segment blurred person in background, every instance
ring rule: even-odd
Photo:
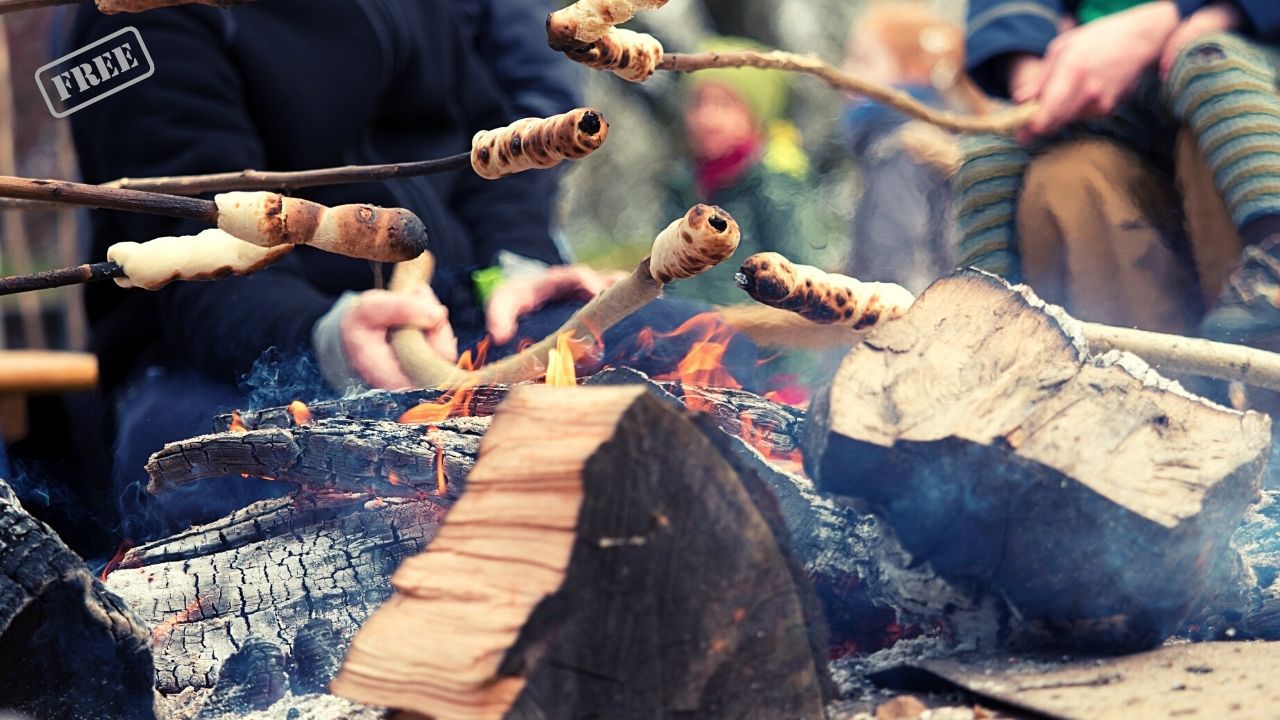
[[[954,146],[955,140],[938,129],[912,121],[901,112],[856,95],[849,100],[841,124],[851,152],[861,168],[862,190],[853,218],[851,250],[845,272],[861,279],[897,282],[917,294],[953,266],[953,234],[950,212],[951,190],[948,174],[916,158],[901,141],[904,130],[937,132],[936,142]],[[948,22],[923,3],[880,1],[871,5],[855,19],[848,39],[844,69],[857,77],[900,89],[926,105],[969,113],[978,108],[978,92],[963,74],[963,32],[958,25]]]
[[[827,246],[819,231],[807,156],[799,145],[799,132],[786,119],[790,77],[782,71],[751,69],[715,69],[690,74],[685,81],[682,115],[687,162],[669,181],[669,197],[663,217],[676,217],[677,209],[701,202],[721,206],[736,219],[742,230],[742,242],[734,258],[738,261],[758,252],[775,251],[804,264],[824,265],[834,270],[821,249]],[[722,306],[754,302],[733,282],[739,262],[729,261],[693,279],[672,286],[669,295]],[[763,49],[753,42],[738,38],[717,38],[704,42],[698,49],[706,52]]]

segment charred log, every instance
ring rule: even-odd
[[[430,500],[381,500],[362,495],[269,500],[260,502],[219,522],[131,550],[107,579],[107,585],[150,624],[155,655],[155,687],[167,695],[189,688],[213,688],[226,661],[256,636],[294,651],[293,664],[302,666],[297,678],[313,686],[326,671],[319,650],[307,650],[307,644],[318,641],[315,620],[328,621],[332,632],[348,638],[391,592],[389,577],[402,560],[421,551],[432,538],[446,507]]]
[[[822,393],[811,410],[805,462],[821,490],[858,501],[879,516],[900,542],[911,565],[926,567],[972,595],[998,598],[1007,611],[1011,640],[1106,651],[1148,648],[1174,632],[1210,592],[1228,555],[1229,538],[1257,493],[1271,440],[1266,416],[1236,413],[1189,394],[1128,354],[1091,355],[1071,318],[991,276],[964,271],[932,285],[905,317],[880,329],[845,359],[828,392]]]
[[[531,386],[514,389],[495,418],[464,494],[427,552],[406,562],[392,579],[398,592],[358,633],[333,690],[363,702],[402,708],[436,717],[648,717],[687,714],[702,717],[821,717],[825,666],[807,630],[822,620],[804,614],[812,605],[766,517],[775,513],[758,509],[730,461],[688,417],[637,388],[566,389]]]
[[[153,666],[148,631],[142,620],[119,597],[105,589],[80,558],[67,548],[49,527],[26,513],[7,484],[0,480],[0,707],[20,710],[39,718],[110,717],[128,720],[154,717],[152,684]]]

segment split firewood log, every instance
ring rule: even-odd
[[[830,386],[813,400],[805,445],[807,467],[822,491],[855,500],[881,517],[915,564],[925,564],[955,585],[998,598],[1008,607],[1010,637],[1033,643],[1114,652],[1153,646],[1175,631],[1204,598],[1247,506],[1256,499],[1271,440],[1267,416],[1232,411],[1190,394],[1129,353],[1092,354],[1080,324],[1032,294],[985,273],[964,271],[933,284],[901,319],[881,327],[847,356]]]
[[[444,360],[431,348],[425,335],[420,329],[404,328],[392,331],[390,341],[396,356],[406,374],[417,386],[442,388],[459,386],[509,384],[535,380],[545,375],[549,353],[566,336],[575,362],[596,347],[604,332],[659,297],[665,284],[695,276],[728,259],[737,248],[740,240],[740,227],[729,214],[717,207],[698,204],[672,223],[655,238],[651,254],[640,262],[636,269],[599,294],[571,317],[555,332],[525,350],[473,371],[458,368]],[[416,260],[398,264],[389,286],[393,292],[413,293],[428,282],[433,265],[430,253],[425,253]]]
[[[154,718],[152,682],[153,666],[147,626],[121,598],[104,588],[79,557],[68,548],[49,527],[27,513],[7,484],[0,480],[0,707],[29,713],[38,718],[74,718],[109,717],[129,720]]]
[[[806,589],[792,573],[785,552],[730,463],[686,415],[652,397],[642,388],[561,388],[524,386],[514,389],[496,414],[467,487],[426,552],[405,562],[391,580],[398,593],[362,626],[331,689],[337,694],[367,703],[404,709],[436,718],[569,717],[822,717],[824,663],[810,644]]]

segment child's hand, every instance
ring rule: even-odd
[[[1243,18],[1238,8],[1231,2],[1217,2],[1204,7],[1186,18],[1171,35],[1166,43],[1160,59],[1160,72],[1162,77],[1166,77],[1185,48],[1198,38],[1211,33],[1233,31],[1243,26]]]
[[[1150,2],[1067,31],[1054,40],[1044,58],[1045,67],[1037,87],[1027,91],[1029,99],[1037,99],[1042,107],[1019,136],[1024,141],[1051,134],[1073,121],[1109,115],[1135,86],[1144,71],[1156,64],[1170,36],[1179,24],[1179,13],[1172,0]]]

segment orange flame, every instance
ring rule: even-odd
[[[227,431],[234,433],[244,433],[249,431],[244,424],[241,416],[238,411],[233,411],[232,416],[232,421]]]
[[[469,415],[471,402],[474,396],[475,382],[469,380],[455,387],[443,385],[436,389],[446,391],[434,401],[425,402],[405,412],[397,421],[402,424],[429,424],[438,423],[449,418]],[[474,357],[470,349],[464,351],[457,363],[457,367],[470,372],[485,364],[491,341],[486,337],[477,346]]]
[[[309,424],[313,422],[313,417],[311,412],[307,405],[298,399],[288,405],[288,411],[292,417],[296,425],[300,426]]]
[[[771,433],[768,428],[759,426],[751,415],[744,413],[740,416],[741,423],[740,438],[758,452],[767,460],[793,472],[803,472],[803,457],[800,449],[783,450],[779,449],[771,437]]]
[[[98,577],[102,581],[106,581],[109,574],[118,567],[126,553],[137,544],[131,539],[126,538],[122,542],[112,557],[100,573]]]
[[[548,365],[546,373],[545,383],[550,386],[563,387],[572,387],[577,385],[575,362],[575,356],[571,342],[572,332],[563,332],[558,335],[555,348],[551,349],[548,354]]]
[[[389,471],[387,479],[391,485],[401,485],[401,480],[398,474],[394,471]]]

